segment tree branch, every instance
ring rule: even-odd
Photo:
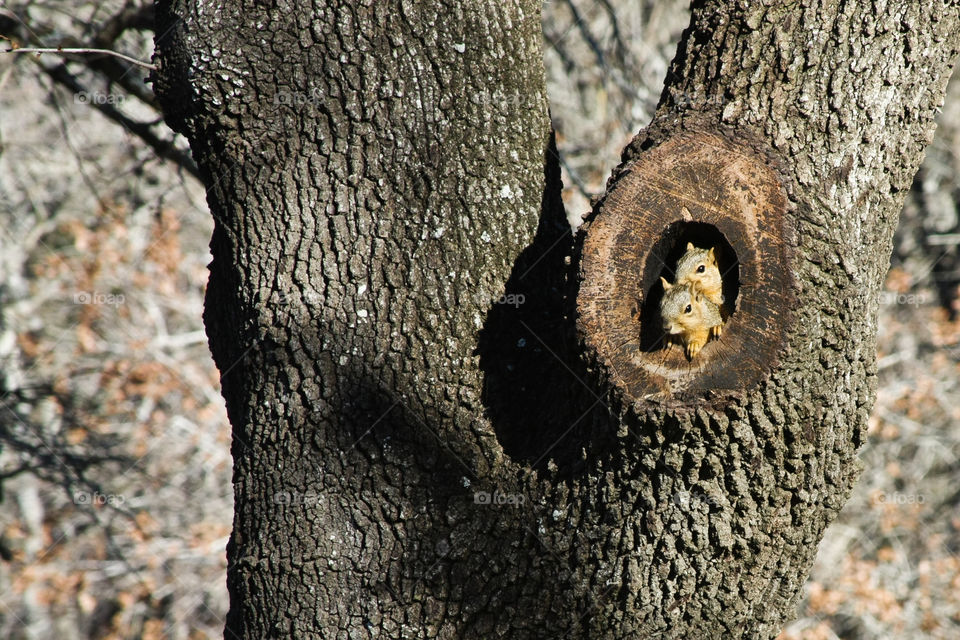
[[[113,56],[150,70],[155,71],[159,68],[151,63],[142,61],[118,52],[107,49],[89,48],[77,48],[73,47],[69,48],[43,48],[35,47],[15,48],[6,49],[6,53],[35,53],[40,54],[47,53],[70,54],[100,54]]]
[[[121,112],[111,104],[102,103],[92,100],[89,104],[108,118],[121,125],[130,132],[140,138],[161,157],[172,161],[186,170],[197,179],[201,179],[198,167],[191,156],[176,147],[171,141],[160,138],[151,129],[150,124],[133,120]],[[37,61],[41,69],[56,82],[76,93],[88,91],[66,68],[63,64],[52,68],[48,67]]]

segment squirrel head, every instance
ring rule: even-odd
[[[708,249],[701,249],[688,242],[683,256],[678,260],[676,268],[676,280],[677,284],[695,283],[704,291],[713,302],[718,303],[722,302],[722,291],[723,281],[719,270],[715,246]]]
[[[677,269],[678,280],[681,275],[700,275],[704,274],[712,267],[717,267],[716,248],[704,249],[698,248],[688,241],[685,252],[678,262]]]
[[[665,278],[661,277],[661,282],[664,289],[664,294],[660,304],[660,310],[664,328],[672,335],[683,334],[691,330],[701,327],[705,324],[705,302],[703,294],[696,286],[689,284],[680,285],[676,284],[670,284]]]

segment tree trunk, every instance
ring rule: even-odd
[[[564,222],[543,77],[538,1],[492,0],[470,3],[414,2],[211,5],[181,1],[158,3],[156,88],[170,125],[188,136],[206,182],[215,226],[205,320],[233,430],[235,521],[229,549],[227,638],[621,638],[774,637],[790,615],[821,536],[849,493],[873,393],[877,298],[901,201],[929,141],[960,36],[957,3],[794,3],[696,2],[654,122],[628,148],[605,198],[575,242]],[[674,244],[697,232],[729,244],[739,266],[735,308],[723,336],[692,363],[639,339],[655,318],[643,303]]]

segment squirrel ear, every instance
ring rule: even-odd
[[[715,258],[715,248],[717,247],[711,247],[708,252],[708,257],[712,259]]]
[[[687,252],[691,251],[695,248],[694,245],[690,242],[688,242],[687,245],[686,250]]]
[[[669,290],[673,285],[670,284],[665,278],[661,277],[660,279],[663,287],[665,291]]]

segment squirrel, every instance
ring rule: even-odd
[[[719,308],[722,317],[725,322],[728,315],[722,290],[723,286],[722,278],[719,270],[715,247],[708,250],[699,248],[688,242],[683,256],[679,259],[675,270],[676,278],[676,284],[696,284],[707,299]],[[712,328],[710,332],[710,337],[720,337],[722,330],[722,323]]]
[[[702,292],[711,302],[719,307],[724,303],[724,297],[722,291],[723,284],[714,247],[708,250],[695,247],[692,243],[688,242],[683,256],[678,260],[675,272],[676,276],[675,280],[676,284],[697,283]]]
[[[692,360],[711,337],[719,337],[723,323],[719,306],[710,300],[695,282],[671,284],[665,279],[661,277],[664,293],[660,303],[660,313],[665,328],[671,336],[680,336],[680,341],[684,344],[687,357]]]

